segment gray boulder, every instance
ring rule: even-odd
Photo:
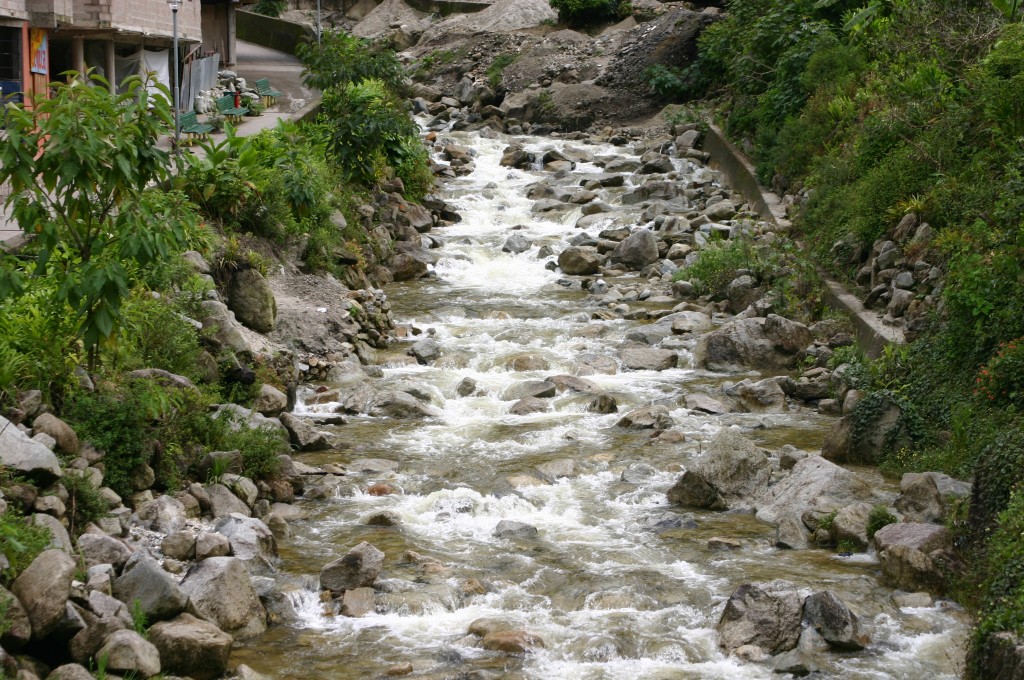
[[[209,499],[211,506],[211,513],[214,518],[225,517],[235,513],[247,516],[251,516],[250,508],[223,484],[216,483],[203,487]]]
[[[656,405],[647,407],[642,407],[629,412],[616,423],[616,427],[633,430],[649,429],[662,430],[670,429],[674,424],[668,408],[662,405]]]
[[[534,537],[539,533],[536,527],[526,523],[509,520],[500,520],[493,532],[494,536],[500,538],[523,538]]]
[[[943,500],[935,480],[932,476],[926,473],[905,473],[900,482],[901,494],[894,502],[894,507],[902,514],[906,521],[924,523],[941,523],[945,515],[945,508]]]
[[[655,262],[659,259],[659,251],[655,234],[647,229],[639,229],[620,242],[613,250],[611,254],[611,259],[621,263],[630,269],[638,271]]]
[[[442,411],[431,405],[423,402],[408,393],[400,391],[387,391],[373,397],[368,409],[368,414],[375,417],[383,417],[399,419],[413,419],[439,416]]]
[[[41,443],[31,439],[5,418],[0,415],[0,464],[13,473],[22,474],[43,487],[47,486],[60,478],[62,474],[58,458],[51,450]]]
[[[620,351],[620,359],[625,367],[632,370],[639,370],[662,371],[677,367],[679,357],[677,353],[671,350],[651,348],[627,348]]]
[[[180,530],[184,526],[188,515],[182,502],[170,495],[162,495],[145,503],[138,509],[138,518],[146,528],[162,533],[169,533]]]
[[[841,650],[856,651],[865,648],[868,638],[860,633],[857,616],[831,591],[822,591],[813,594],[804,600],[804,622],[819,633],[823,639],[833,647]]]
[[[583,275],[596,274],[600,269],[601,259],[595,248],[582,246],[566,248],[558,257],[558,265],[566,275]]]
[[[854,428],[854,413],[843,416],[833,426],[822,445],[822,456],[837,463],[860,464],[876,464],[888,450],[898,450],[909,442],[900,407],[890,400],[886,400],[875,413],[873,420],[862,428]]]
[[[806,326],[775,315],[770,315],[766,318],[757,317],[734,320],[711,332],[701,336],[694,350],[694,359],[697,366],[714,370],[731,370],[739,368],[774,369],[795,367],[798,359],[798,353],[812,343],[812,336]]]
[[[106,667],[111,671],[123,673],[132,673],[143,678],[147,678],[159,674],[161,670],[160,656],[156,647],[132,630],[118,630],[111,634],[101,649],[96,653],[99,658],[106,658]]]
[[[141,609],[149,621],[158,621],[174,617],[184,609],[186,604],[186,597],[173,577],[169,574],[152,557],[144,556],[134,563],[130,562],[125,572],[115,580],[113,591],[115,598],[132,607],[137,600]]]
[[[187,595],[189,612],[215,624],[218,628],[239,638],[247,638],[262,634],[266,629],[266,612],[254,588],[251,579],[240,559],[233,557],[211,557],[197,564],[190,570],[181,584],[181,590]]]
[[[253,404],[253,409],[262,415],[269,417],[277,417],[287,408],[288,402],[287,395],[282,392],[275,387],[265,383],[260,386],[260,392]]]
[[[775,546],[782,549],[806,549],[810,547],[810,534],[801,519],[799,514],[793,513],[788,513],[781,518],[777,524]]]
[[[77,455],[79,451],[79,440],[74,430],[66,423],[52,414],[48,413],[42,413],[32,422],[33,432],[38,433],[44,433],[52,437],[56,442],[57,450],[62,453],[71,456]]]
[[[93,675],[84,666],[77,664],[64,664],[53,670],[46,678],[46,680],[94,680]],[[30,677],[38,677],[34,675]]]
[[[704,454],[684,475],[670,491],[670,497],[675,502],[696,507],[712,507],[719,509],[723,504],[727,507],[750,507],[760,495],[766,491],[771,474],[771,466],[767,458],[758,447],[737,432],[729,428],[723,428],[714,438],[705,450]],[[698,505],[691,502],[699,499],[713,499],[712,505]],[[689,503],[683,491],[690,491]],[[706,490],[712,489],[717,493],[709,494]],[[695,490],[701,493],[694,495]]]
[[[502,401],[515,401],[530,397],[541,399],[555,397],[557,389],[554,382],[534,380],[528,380],[515,383],[507,388],[502,395]]]
[[[64,617],[72,580],[77,566],[74,560],[63,551],[50,549],[42,552],[33,561],[16,579],[11,588],[11,592],[19,601],[31,624],[32,638],[36,640],[44,639],[58,628]]]
[[[944,574],[941,566],[945,557],[952,549],[951,535],[945,527],[933,524],[911,523],[898,523],[884,526],[874,534],[874,541],[884,576],[897,587],[906,590],[927,590],[932,592],[941,591],[944,586]]]
[[[258,270],[250,268],[235,273],[228,288],[228,306],[242,324],[260,333],[269,333],[274,330],[277,314],[276,300],[268,282]]]
[[[159,652],[164,672],[192,678],[196,680],[210,680],[221,677],[227,669],[233,638],[212,624],[184,613],[172,620],[158,623],[148,630],[149,639]]]
[[[516,254],[523,253],[529,251],[532,246],[532,242],[527,238],[520,234],[514,234],[506,240],[501,249],[504,252]]]
[[[320,431],[304,420],[289,413],[284,413],[279,417],[282,423],[288,431],[291,444],[300,451],[323,451],[332,448],[331,437],[326,433]]]
[[[769,654],[780,654],[796,647],[801,631],[803,600],[791,584],[780,581],[766,583],[750,583],[742,585],[734,591],[727,602],[721,618],[716,627],[720,635],[720,645],[730,651],[745,645],[756,645]]]
[[[337,592],[362,587],[370,587],[379,575],[382,568],[385,554],[367,542],[363,542],[353,548],[344,556],[325,565],[320,574],[320,583],[322,587],[333,592]]]
[[[812,455],[796,462],[791,473],[767,490],[756,502],[757,518],[762,521],[778,524],[785,515],[792,513],[800,515],[809,510],[816,510],[827,513],[858,501],[871,498],[872,488],[853,472],[832,463],[820,456]]]
[[[92,534],[88,533],[80,535],[77,541],[78,549],[84,560],[87,568],[101,564],[112,564],[116,570],[120,571],[131,556],[132,552],[123,542],[115,538],[102,534]]]
[[[231,548],[231,554],[245,563],[250,572],[262,572],[272,571],[279,556],[276,541],[269,527],[261,520],[241,514],[233,513],[217,522],[215,531],[227,537]]]
[[[873,507],[870,503],[858,502],[846,506],[838,511],[832,523],[832,536],[836,543],[842,545],[851,545],[858,550],[864,550],[868,547],[867,526],[869,516]]]
[[[17,597],[0,585],[0,610],[4,611],[4,617],[6,630],[0,633],[0,645],[7,651],[16,652],[31,640],[32,632],[32,626],[27,614]]]

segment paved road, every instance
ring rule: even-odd
[[[302,83],[300,62],[293,56],[239,40],[236,50],[236,72],[250,83],[261,78],[268,78],[271,86],[285,93],[259,117],[246,117],[236,129],[240,135],[251,135],[267,128],[275,127],[279,120],[296,116],[319,98],[319,94],[304,87]],[[0,201],[0,244],[18,240],[21,236],[21,230],[7,215]],[[171,138],[167,137],[160,141],[159,147],[169,151]],[[214,135],[214,139],[223,139],[223,135]],[[4,192],[0,186],[0,196]]]

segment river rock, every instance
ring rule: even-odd
[[[367,542],[362,542],[353,548],[344,556],[325,565],[320,574],[320,581],[321,587],[336,593],[356,588],[372,586],[382,570],[385,554]]]
[[[115,632],[128,629],[131,625],[131,617],[127,612],[127,608],[122,605],[127,622],[121,617],[106,615],[101,616],[97,619],[91,620],[88,626],[74,635],[69,642],[69,649],[72,659],[80,663],[89,663],[96,655],[111,635]]]
[[[749,507],[766,490],[771,473],[771,465],[760,449],[740,434],[730,428],[724,428],[712,439],[701,458],[692,466],[669,492],[670,501],[686,505],[719,509],[723,503],[728,507]],[[711,501],[711,505],[697,505],[695,501],[706,502]],[[716,492],[710,494],[709,488]]]
[[[228,538],[232,555],[243,561],[250,572],[261,573],[273,570],[278,557],[278,550],[275,538],[269,527],[261,520],[237,513],[233,513],[217,522],[215,531]]]
[[[559,392],[572,392],[588,394],[600,392],[599,386],[592,381],[575,376],[567,375],[556,375],[547,378],[546,380],[554,384]]]
[[[50,413],[43,413],[33,420],[32,426],[35,433],[44,433],[52,437],[56,442],[57,450],[65,455],[74,456],[78,454],[80,444],[77,434],[67,423]]]
[[[502,395],[502,401],[514,401],[531,397],[540,399],[549,398],[556,396],[557,389],[554,383],[546,381],[530,380],[516,383],[508,387]]]
[[[599,394],[588,404],[587,409],[590,412],[606,414],[616,413],[618,410],[618,403],[614,397],[608,394]]]
[[[387,391],[374,396],[367,411],[370,416],[400,419],[414,419],[440,416],[441,412],[438,408],[423,402],[408,393],[400,391]]]
[[[812,594],[804,600],[804,622],[819,633],[823,639],[835,648],[847,651],[856,651],[864,648],[868,641],[866,636],[860,633],[857,616],[831,591],[823,591]]]
[[[157,623],[148,630],[148,638],[158,650],[164,672],[189,677],[195,680],[210,680],[221,677],[227,669],[233,638],[212,624],[184,612],[173,620]]]
[[[708,330],[713,326],[709,316],[700,312],[690,311],[684,311],[679,313],[671,315],[671,332],[678,335],[682,334],[701,333]]]
[[[945,507],[937,485],[934,478],[926,473],[905,473],[900,482],[901,494],[894,502],[895,509],[901,513],[906,521],[920,523],[941,523],[945,515]]]
[[[210,512],[214,518],[226,517],[234,513],[251,516],[251,512],[250,508],[223,484],[216,483],[203,487],[209,499],[211,506]]]
[[[510,407],[509,412],[512,415],[524,416],[536,413],[546,412],[550,410],[550,403],[542,399],[534,397],[526,397],[516,402]]]
[[[838,544],[851,544],[858,550],[865,550],[868,546],[867,527],[868,519],[873,506],[868,503],[860,502],[847,505],[838,511],[832,523],[832,532],[833,540]]]
[[[405,281],[410,281],[425,277],[429,272],[429,266],[424,256],[416,256],[416,254],[409,252],[401,252],[394,255],[391,260],[389,267],[396,282]]]
[[[84,666],[77,664],[64,664],[53,670],[50,674],[46,676],[46,680],[94,680],[93,675]],[[27,677],[34,678],[38,678],[36,674],[31,674]],[[18,680],[22,680],[20,672]]]
[[[811,535],[797,513],[789,513],[782,516],[779,521],[776,530],[775,546],[782,549],[793,549],[797,550],[810,548]]]
[[[277,314],[276,300],[268,282],[258,270],[250,268],[236,271],[228,287],[228,306],[242,324],[260,333],[269,333],[274,330]]]
[[[506,240],[501,249],[503,252],[515,254],[523,253],[529,251],[532,246],[532,242],[527,238],[520,234],[514,234]]]
[[[409,351],[412,356],[416,358],[417,362],[422,365],[428,365],[437,359],[441,357],[441,347],[439,343],[431,337],[427,337],[420,340],[413,344]]]
[[[640,370],[661,371],[675,368],[678,363],[678,356],[676,352],[670,350],[649,348],[628,348],[620,351],[620,358],[624,366],[632,370]]]
[[[323,451],[332,448],[331,437],[326,433],[318,430],[303,419],[295,416],[290,413],[284,413],[279,417],[288,432],[291,444],[300,451]]]
[[[188,596],[189,612],[215,624],[222,630],[240,638],[252,637],[263,633],[266,629],[266,612],[240,559],[233,557],[212,557],[198,563],[190,570],[181,584],[181,590]]]
[[[720,401],[705,394],[696,393],[686,395],[684,402],[685,407],[689,410],[715,415],[725,414],[731,411],[730,407]]]
[[[597,274],[600,268],[601,258],[593,247],[569,247],[558,256],[558,265],[566,275],[582,275]]]
[[[104,645],[97,653],[97,657],[106,659],[106,664],[108,669],[115,672],[132,673],[144,678],[156,675],[161,671],[160,655],[156,647],[133,630],[118,630],[111,634]]]
[[[137,600],[141,609],[150,622],[173,618],[185,608],[187,600],[176,580],[162,568],[158,562],[149,556],[144,556],[137,560],[130,561],[124,573],[114,581],[113,593],[116,598],[127,605],[133,606]]]
[[[940,593],[944,586],[944,574],[935,557],[944,557],[952,548],[950,533],[945,527],[932,524],[898,523],[884,526],[875,533],[874,540],[883,573],[896,587],[907,590],[926,590]]]
[[[877,464],[888,450],[898,450],[908,443],[901,408],[891,400],[886,400],[871,420],[859,429],[855,426],[857,413],[846,414],[836,422],[822,444],[822,456],[837,463],[860,464]]]
[[[743,380],[726,393],[735,394],[743,406],[751,412],[760,413],[780,413],[786,411],[786,397],[784,392],[776,379],[770,378],[755,382],[748,380]]]
[[[727,602],[721,618],[716,628],[720,634],[720,645],[730,651],[745,645],[756,645],[770,654],[778,654],[795,648],[800,637],[803,600],[791,584],[779,580],[767,583],[750,583],[742,585],[734,591]]]
[[[260,392],[253,404],[253,409],[262,415],[269,417],[277,417],[287,408],[288,402],[288,396],[273,386],[265,383],[260,386]]]
[[[734,320],[711,332],[701,336],[694,350],[694,361],[697,366],[713,370],[734,370],[740,368],[771,369],[791,368],[796,365],[800,352],[813,342],[810,331],[802,324],[788,320],[776,315],[770,315],[766,318],[757,317]]]
[[[505,631],[496,631],[486,634],[481,641],[481,645],[485,650],[516,654],[522,654],[527,653],[538,647],[542,648],[546,645],[541,637],[532,633],[521,630],[507,630]]]
[[[494,536],[500,538],[522,538],[535,537],[538,533],[538,529],[535,527],[526,523],[509,520],[500,520],[493,532]]]
[[[811,455],[797,462],[790,473],[769,489],[756,501],[757,518],[762,521],[778,524],[785,515],[792,513],[801,515],[808,510],[818,510],[824,513],[839,509],[854,502],[871,497],[872,488],[853,472],[832,463],[819,456]]]
[[[0,645],[7,651],[16,652],[30,641],[32,634],[31,623],[27,614],[17,597],[11,592],[0,586],[0,610],[4,611],[5,629],[0,635]]]
[[[19,601],[31,624],[32,638],[36,640],[44,639],[58,627],[63,619],[72,581],[76,568],[76,562],[63,551],[51,549],[41,552],[24,571],[15,580],[10,591]]]
[[[376,596],[375,591],[371,588],[365,587],[350,589],[345,591],[342,600],[340,610],[343,616],[359,618],[375,611],[376,605],[375,600]]]
[[[227,536],[219,533],[203,531],[195,538],[195,558],[200,561],[213,557],[220,557],[229,555],[230,551],[230,542]]]
[[[185,524],[187,517],[186,509],[182,503],[172,496],[162,495],[144,504],[140,507],[137,514],[139,519],[146,528],[163,533],[168,533],[180,530]]]
[[[625,415],[616,423],[616,427],[634,430],[648,429],[663,430],[669,429],[675,424],[667,407],[660,404],[636,409]]]
[[[638,229],[623,240],[614,248],[611,254],[612,261],[619,262],[631,270],[638,271],[655,262],[659,259],[659,253],[657,239],[654,233],[648,229]]]
[[[47,486],[60,478],[62,474],[59,461],[54,452],[42,444],[30,438],[7,419],[0,415],[0,465],[15,473],[22,474],[42,487]]]
[[[101,564],[111,564],[119,572],[131,556],[132,552],[123,542],[113,537],[102,534],[85,533],[78,537],[77,546],[87,568]]]

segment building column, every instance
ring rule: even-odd
[[[236,65],[236,11],[233,4],[227,4],[227,28],[225,54],[223,60],[225,65],[232,66]]]
[[[116,94],[117,90],[116,62],[115,55],[115,45],[113,39],[104,43],[105,47],[105,66],[106,76],[108,80],[111,93]]]
[[[84,38],[80,37],[73,37],[71,42],[72,44],[72,68],[84,76],[86,72],[84,49]]]

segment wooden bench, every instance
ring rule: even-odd
[[[209,133],[214,130],[213,126],[205,123],[199,123],[196,112],[189,112],[180,115],[179,120],[180,132],[188,135],[189,142],[198,139],[208,139]]]
[[[255,87],[257,92],[261,97],[265,106],[269,106],[273,104],[277,98],[283,95],[284,93],[271,87],[267,78],[255,80]]]
[[[236,108],[234,95],[228,94],[216,99],[216,104],[218,111],[226,117],[233,123],[237,123],[241,122],[242,117],[248,113],[248,108],[240,106]]]

